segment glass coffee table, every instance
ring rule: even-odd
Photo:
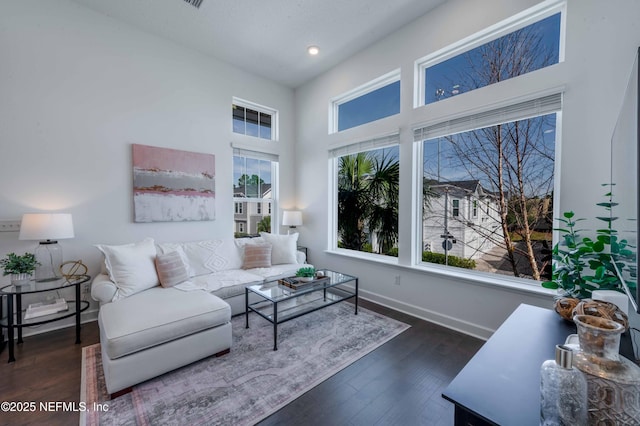
[[[276,280],[246,287],[245,292],[246,318],[246,328],[249,328],[249,312],[254,312],[273,324],[274,336],[274,351],[277,350],[277,329],[279,324],[352,298],[354,299],[355,311],[356,316],[358,309],[358,278],[353,276],[329,270],[318,270],[324,273],[325,279],[301,288],[293,289],[281,284]],[[250,293],[258,296],[258,301],[250,303]],[[354,288],[346,287],[345,284],[354,282]]]

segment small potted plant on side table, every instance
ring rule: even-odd
[[[23,285],[28,283],[38,263],[33,253],[26,253],[23,255],[17,255],[14,253],[8,253],[4,259],[0,259],[0,266],[4,270],[3,275],[11,275],[11,283],[16,286]]]

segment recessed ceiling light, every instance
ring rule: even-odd
[[[319,52],[319,48],[316,46],[309,46],[307,49],[308,53],[313,56],[317,55]]]

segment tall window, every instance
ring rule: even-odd
[[[337,195],[335,232],[336,236],[335,247],[358,251],[397,256],[397,244],[399,223],[398,219],[399,177],[399,147],[388,143],[397,141],[397,134],[389,138],[382,138],[384,147],[370,149],[375,143],[356,144],[332,152]]]
[[[546,94],[525,96],[518,99],[498,89],[498,83],[531,73],[530,80],[545,82],[534,74],[563,60],[562,21],[564,2],[546,2],[513,18],[416,62],[418,79],[417,106],[430,104],[432,111],[438,111],[440,99],[466,97],[466,92],[482,88],[496,107],[464,113],[465,101],[450,99],[447,108],[460,107],[447,118],[441,119],[415,129],[414,137],[418,171],[417,189],[422,198],[415,226],[421,233],[421,240],[415,242],[423,251],[416,256],[425,265],[437,264],[514,277],[541,280],[550,278],[551,264],[547,251],[552,245],[553,198],[555,179],[556,128],[561,116],[562,94],[550,88]],[[528,93],[523,84],[512,81],[517,93]]]
[[[254,235],[260,232],[271,232],[272,225],[271,218],[272,205],[277,201],[277,180],[278,162],[277,156],[269,154],[239,149],[235,148],[233,159],[233,194],[235,206],[234,222],[235,220],[234,230],[237,234],[245,234]],[[266,215],[262,207],[264,203],[268,206]],[[246,209],[242,209],[242,205],[246,205]]]
[[[277,140],[277,111],[267,107],[265,107],[235,98],[234,97],[232,107],[232,116],[233,132],[237,133],[269,140]]]
[[[509,26],[522,26],[518,29],[509,32],[491,40],[491,35],[480,37],[470,45],[480,44],[462,53],[457,53],[460,49],[452,49],[452,53],[438,54],[418,62],[422,89],[420,105],[425,105],[531,72],[558,63],[560,58],[561,13],[557,11],[551,15],[543,14],[543,18],[527,25],[514,23]]]
[[[422,191],[423,197],[420,229],[422,233],[422,261],[538,280],[547,278],[551,266],[543,250],[550,248],[553,211],[554,167],[557,112],[560,108],[562,97],[558,94],[467,117],[463,120],[454,120],[415,130],[415,138],[421,145],[422,159]],[[480,217],[476,214],[478,200],[486,206],[486,213]],[[503,122],[504,117],[524,117]],[[453,212],[446,212],[449,205]]]
[[[333,114],[331,133],[348,129],[400,113],[400,72],[397,70],[336,98],[331,101]]]

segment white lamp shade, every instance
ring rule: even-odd
[[[52,240],[74,238],[74,232],[72,218],[72,214],[58,213],[32,213],[23,215],[20,228],[19,240]]]
[[[302,225],[302,212],[300,211],[284,211],[283,214],[283,225],[286,226],[291,226],[293,227]]]

